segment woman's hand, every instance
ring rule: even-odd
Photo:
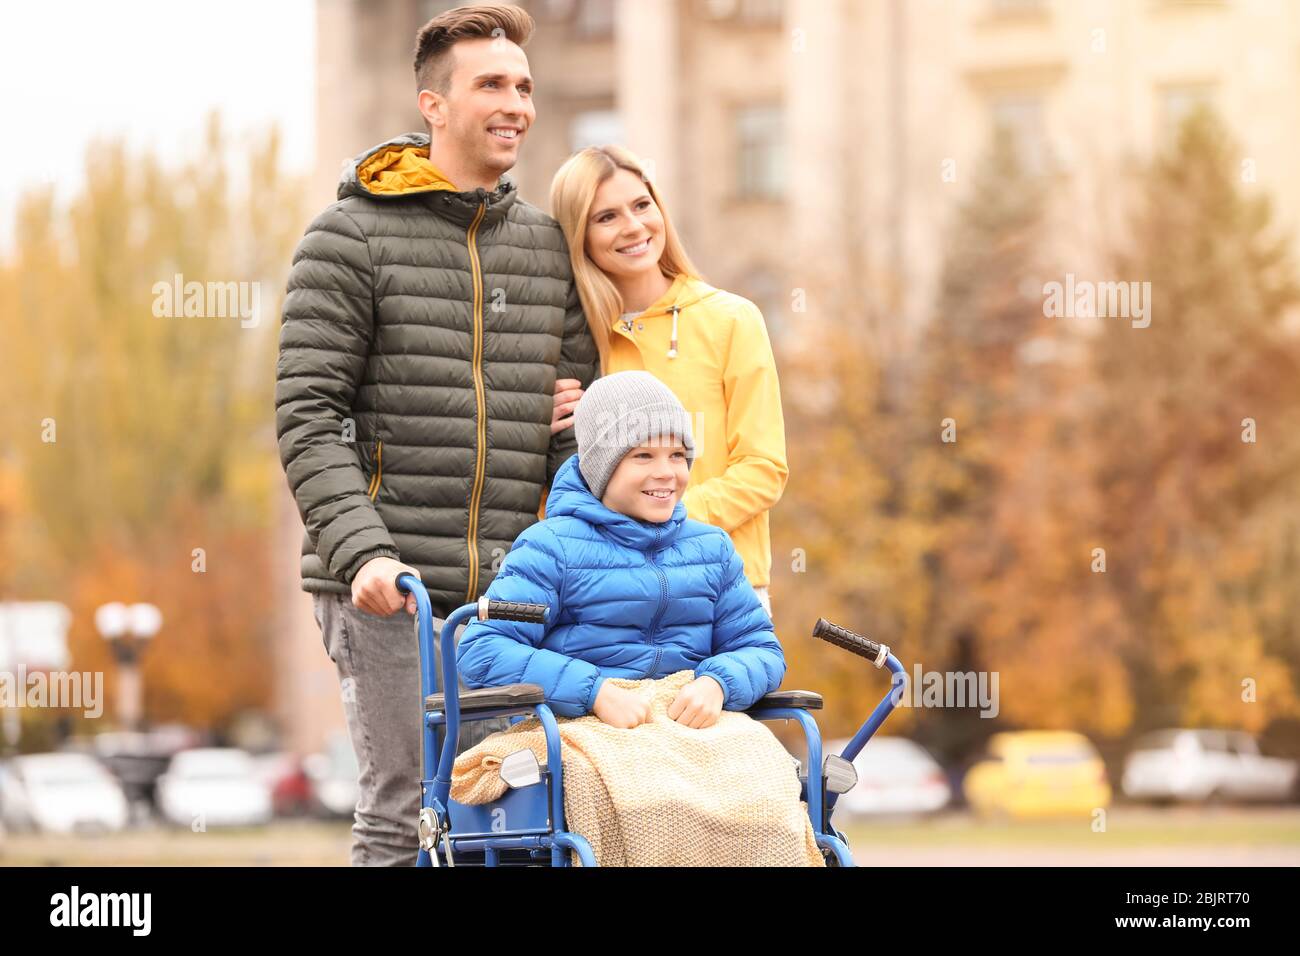
[[[617,686],[606,679],[601,685],[594,702],[593,711],[597,717],[607,724],[618,728],[629,729],[651,720],[651,707],[649,702],[644,696]]]
[[[682,688],[669,706],[667,713],[668,717],[686,726],[693,728],[706,728],[716,724],[725,703],[725,693],[720,683],[712,677],[706,675],[697,678]]]
[[[573,426],[573,412],[584,393],[579,380],[571,379],[557,379],[555,386],[553,413],[551,428],[552,435]]]

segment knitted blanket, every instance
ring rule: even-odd
[[[566,828],[587,838],[601,866],[825,866],[800,791],[792,757],[766,726],[739,712],[723,711],[713,727],[693,730],[667,717],[667,708],[680,689],[695,678],[692,671],[682,671],[658,680],[613,680],[617,686],[646,693],[651,698],[652,720],[633,729],[613,728],[593,715],[558,721],[562,743]],[[456,758],[450,797],[463,804],[484,804],[499,798],[508,789],[498,773],[502,758],[520,749],[531,748],[542,764],[547,759],[544,732],[537,718],[531,716],[503,732],[495,733]]]

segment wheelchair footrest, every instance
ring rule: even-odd
[[[544,691],[540,686],[531,684],[515,684],[501,687],[493,687],[459,691],[459,704],[462,714],[511,707],[528,707],[545,702]],[[425,706],[426,712],[443,711],[445,707],[445,693],[436,693],[426,697]]]

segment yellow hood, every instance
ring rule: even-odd
[[[359,185],[373,195],[396,195],[445,190],[456,192],[458,188],[429,160],[427,148],[411,145],[387,145],[377,150],[357,166],[356,174]]]
[[[719,290],[698,278],[694,278],[681,274],[676,277],[667,292],[640,314],[639,318],[649,318],[670,313],[674,305],[680,311],[690,306],[719,294]]]

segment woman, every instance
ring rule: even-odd
[[[771,550],[767,512],[779,500],[788,476],[778,376],[763,317],[752,301],[706,284],[693,266],[642,163],[629,151],[618,146],[590,147],[575,154],[558,170],[551,187],[552,214],[560,223],[568,241],[576,286],[600,355],[603,375],[626,370],[648,370],[671,389],[691,414],[696,437],[695,457],[683,502],[689,517],[727,530],[744,563],[746,575],[770,616]]]

